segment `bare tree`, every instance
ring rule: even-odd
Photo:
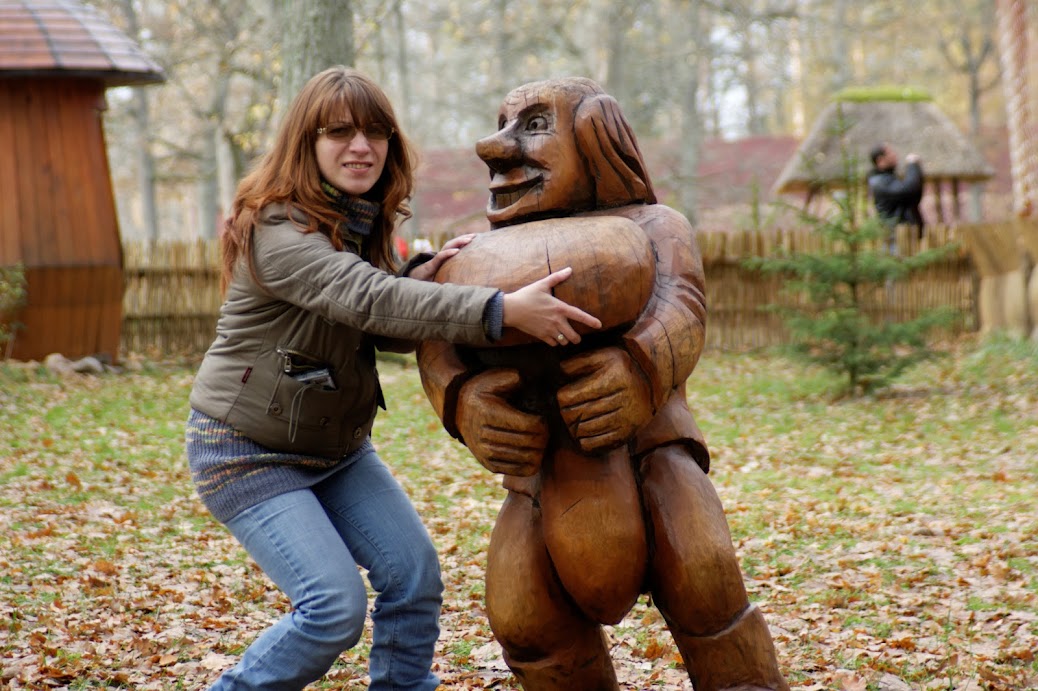
[[[609,2],[603,17],[603,33],[606,37],[607,54],[605,88],[612,95],[624,106],[632,101],[630,84],[631,72],[627,67],[631,59],[627,38],[627,34],[637,11],[643,11],[643,7],[620,0]]]
[[[153,241],[158,239],[160,235],[159,216],[156,202],[155,165],[151,142],[151,120],[147,87],[135,87],[133,91],[132,104],[130,108],[132,126],[134,133],[137,164],[137,183],[140,197],[145,236]],[[140,44],[144,43],[135,3],[131,0],[120,0],[119,6],[126,24],[126,34]]]
[[[412,114],[413,96],[411,91],[410,62],[407,48],[408,44],[407,29],[404,16],[402,0],[395,0],[393,7],[393,18],[396,32],[397,52],[396,66],[400,84],[401,100],[397,110],[402,114],[405,125],[409,131],[412,127],[414,118]]]
[[[833,69],[830,85],[830,90],[834,93],[851,84],[853,73],[851,58],[849,26],[849,5],[852,0],[833,0],[833,8],[832,23],[830,27],[830,46]]]
[[[503,95],[523,82],[577,74],[597,79],[620,103],[643,144],[664,138],[681,143],[663,154],[677,163],[674,180],[656,180],[665,189],[673,189],[684,212],[694,220],[697,214],[697,172],[703,138],[736,133],[803,133],[839,87],[852,84],[936,85],[934,100],[975,132],[975,123],[1001,125],[1003,92],[990,86],[996,77],[982,0],[869,0],[654,0],[640,4],[613,0],[318,0],[86,0],[105,9],[167,69],[168,83],[136,95],[124,89],[112,94],[106,123],[114,175],[121,181],[116,195],[133,198],[134,226],[168,237],[212,232],[236,182],[254,157],[266,149],[275,117],[311,75],[333,64],[352,64],[376,77],[388,92],[409,132],[421,147],[467,148],[494,129],[494,115]],[[966,79],[946,79],[953,68]]]
[[[995,13],[993,4],[984,0],[973,2],[971,7],[961,7],[957,16],[959,20],[953,31],[942,33],[939,45],[942,54],[952,69],[966,76],[968,83],[969,113],[969,133],[974,142],[980,142],[982,116],[981,105],[982,96],[1000,84],[1000,73],[997,68],[997,53],[995,49]],[[975,183],[971,186],[970,213],[971,220],[979,221],[982,216],[982,204],[983,186]]]
[[[694,0],[681,0],[677,3],[683,25],[686,31],[683,43],[690,57],[685,61],[676,60],[674,64],[679,65],[681,119],[678,140],[681,144],[679,153],[678,184],[679,207],[693,225],[697,225],[698,196],[696,186],[696,180],[703,138],[702,119],[699,106],[699,84],[703,54],[698,48],[709,40],[703,33],[702,13],[706,11]]]

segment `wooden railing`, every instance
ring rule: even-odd
[[[156,244],[124,243],[125,290],[122,341],[125,352],[202,353],[212,340],[220,302],[219,247],[215,241],[200,241]],[[747,257],[769,256],[780,248],[796,252],[825,251],[815,234],[804,228],[786,231],[750,232],[701,232],[700,241],[707,280],[708,309],[707,347],[726,350],[764,347],[784,343],[788,336],[779,316],[762,309],[766,305],[795,299],[782,293],[783,278],[745,268]],[[875,292],[865,307],[878,319],[905,320],[934,307],[951,306],[963,313],[956,329],[976,329],[976,275],[968,255],[960,248],[949,257],[895,286]],[[908,256],[926,248],[961,243],[962,229],[933,226],[921,242],[907,228],[898,234],[898,253]]]

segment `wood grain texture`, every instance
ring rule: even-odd
[[[656,277],[653,248],[645,233],[633,221],[617,216],[552,218],[478,234],[470,244],[442,266],[436,277],[437,282],[496,287],[506,292],[512,292],[567,266],[573,268],[573,275],[553,289],[557,298],[578,307],[600,319],[605,330],[632,323],[639,315],[651,296]],[[536,342],[531,336],[507,328],[497,345],[504,346]],[[583,335],[591,330],[574,322],[575,329]]]
[[[99,110],[103,100],[103,87],[99,81],[62,78],[0,80],[0,172],[3,179],[3,201],[0,212],[0,262],[6,265],[22,264],[26,271],[28,304],[10,319],[23,325],[16,333],[10,355],[18,360],[40,359],[55,351],[74,358],[100,353],[118,357],[122,310],[122,250]]]
[[[594,457],[560,448],[545,465],[540,496],[545,543],[563,585],[580,608],[591,620],[605,624],[617,624],[636,602],[644,581],[648,556],[648,547],[639,494],[627,448],[616,449],[602,457]]]

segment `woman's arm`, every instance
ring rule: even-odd
[[[254,245],[258,276],[271,295],[333,321],[351,326],[367,334],[409,340],[439,340],[480,345],[490,343],[484,321],[487,304],[499,291],[494,288],[433,283],[395,276],[372,266],[356,255],[336,250],[322,233],[301,233],[290,221],[257,228]],[[574,320],[595,328],[601,327],[598,319],[554,297],[550,290],[570,275],[570,269],[564,269],[505,296],[503,308],[503,325],[518,328],[554,346],[560,333],[572,342],[579,342],[579,337],[568,322]]]

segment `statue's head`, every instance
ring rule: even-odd
[[[617,102],[592,80],[581,78],[567,78],[530,83],[516,88],[506,96],[499,110],[498,132],[477,142],[476,153],[490,167],[491,179],[487,215],[493,227],[598,208],[605,208],[634,203],[655,203],[655,195],[634,135]]]

